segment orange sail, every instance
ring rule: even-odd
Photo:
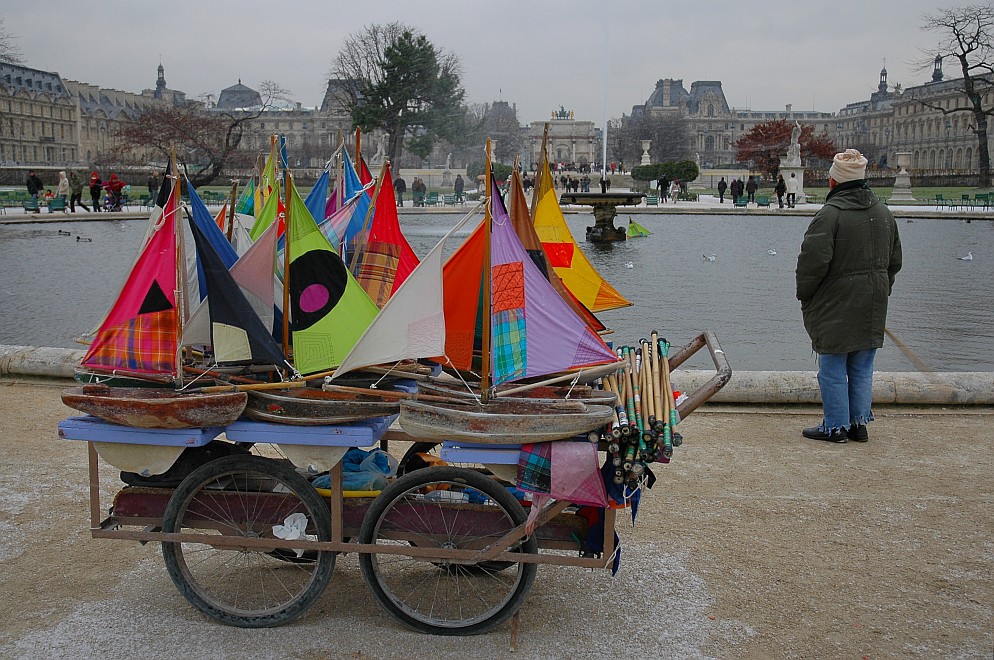
[[[522,184],[520,172],[515,168],[512,173],[508,198],[508,211],[516,234],[529,255],[553,287],[560,295],[587,324],[594,331],[600,333],[608,332],[606,328],[564,285],[549,263],[533,224]]]
[[[535,193],[534,222],[536,232],[541,242],[550,264],[565,286],[586,308],[595,313],[633,305],[613,288],[596,270],[579,247],[567,225],[558,201],[547,159],[543,158]]]

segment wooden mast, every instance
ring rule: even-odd
[[[235,218],[235,212],[236,198],[238,185],[237,180],[233,180],[230,195],[230,206],[228,214],[228,222],[226,234],[226,237],[229,243],[231,243]]]
[[[544,173],[548,161],[547,152],[547,148],[549,129],[549,125],[547,121],[544,125],[543,136],[541,144],[541,153],[538,172],[536,172],[536,180],[533,186],[533,194],[531,208],[531,216],[534,223],[537,205],[539,201],[540,189],[540,173]]]
[[[285,185],[284,190],[285,207],[284,226],[284,252],[283,275],[283,304],[282,327],[282,346],[284,354],[292,359],[292,353],[290,341],[289,323],[290,309],[290,271],[289,267],[291,252],[291,203],[289,190],[291,175],[287,170],[284,174]],[[276,194],[280,194],[277,189]]]
[[[176,310],[176,385],[181,388],[183,384],[183,355],[182,338],[185,321],[186,299],[185,274],[185,252],[183,248],[183,231],[180,222],[180,180],[178,167],[175,154],[175,147],[170,148],[170,166],[174,181],[172,192],[173,198],[173,225],[176,254],[175,273],[175,289],[174,294]]]
[[[372,199],[365,216],[362,228],[357,235],[350,259],[349,267],[350,273],[355,268],[359,251],[359,245],[366,240],[366,237],[370,228],[382,182],[386,172],[389,162],[385,160],[382,166],[376,181],[373,192]]]
[[[491,141],[488,136],[486,143],[486,164],[485,168],[486,184],[485,224],[483,269],[482,342],[481,371],[481,398],[483,403],[487,403],[490,397],[489,392],[492,380],[491,373],[491,326],[492,322],[491,307],[491,282],[492,276],[491,269],[492,197],[494,193],[492,186]]]

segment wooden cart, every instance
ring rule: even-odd
[[[554,501],[538,513],[534,534],[525,534],[526,509],[501,483],[483,469],[445,465],[409,471],[380,492],[354,497],[343,490],[341,457],[348,447],[372,447],[404,436],[389,430],[390,417],[345,426],[297,427],[241,420],[223,428],[159,430],[115,426],[92,417],[72,417],[59,424],[60,438],[88,441],[91,534],[95,538],[113,538],[160,543],[167,571],[182,595],[205,614],[222,623],[248,628],[280,625],[302,614],[321,594],[331,578],[338,552],[358,552],[363,578],[381,606],[408,627],[433,634],[466,635],[486,632],[511,618],[524,602],[540,563],[605,569],[613,564],[615,508],[605,508],[602,548],[585,547],[589,522],[570,501]],[[238,452],[206,463],[190,472],[175,488],[128,486],[117,492],[109,516],[102,517],[99,475],[99,456],[143,444],[179,448],[205,446],[222,433],[238,446],[277,445],[285,459]],[[728,382],[731,372],[713,335],[705,332],[669,359],[672,370],[705,345],[716,368],[716,375],[677,408],[683,418]],[[518,447],[442,445],[441,456],[453,463],[516,465]],[[312,471],[330,470],[331,490],[322,495],[293,465]]]

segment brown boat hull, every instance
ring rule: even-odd
[[[384,399],[371,389],[369,395],[332,392],[309,388],[260,390],[250,392],[244,416],[254,420],[302,426],[341,424],[373,418],[394,415],[399,412],[399,403],[396,398]]]
[[[503,399],[480,405],[473,403],[433,403],[411,400],[401,401],[399,424],[409,435],[416,437],[485,444],[510,444],[544,442],[574,437],[606,425],[613,419],[613,410],[610,406],[584,404],[579,402],[537,402],[515,399]]]
[[[229,425],[240,416],[247,402],[247,394],[242,392],[196,393],[182,393],[168,388],[144,388],[108,387],[100,384],[65,389],[62,394],[62,400],[67,406],[116,424],[141,428],[175,429],[180,428],[203,428]]]

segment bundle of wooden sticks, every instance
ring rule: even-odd
[[[620,359],[626,363],[626,368],[601,380],[603,388],[617,395],[614,419],[610,429],[605,431],[603,439],[607,444],[608,453],[614,468],[614,483],[636,487],[646,474],[646,464],[653,462],[669,463],[674,447],[682,444],[682,438],[674,429],[680,419],[676,409],[668,359],[670,344],[653,330],[650,339],[642,339],[637,346],[624,346],[616,349]]]

